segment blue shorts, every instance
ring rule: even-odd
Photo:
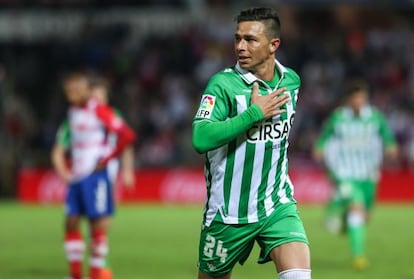
[[[114,204],[111,186],[107,171],[104,170],[99,172],[95,172],[84,178],[69,185],[69,187],[66,199],[66,214],[69,216],[77,216],[84,215],[90,219],[94,219],[112,215],[114,211]]]

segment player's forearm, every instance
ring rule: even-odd
[[[117,131],[118,137],[117,143],[114,149],[111,154],[110,154],[101,161],[101,163],[106,164],[110,159],[118,157],[125,148],[130,145],[135,141],[136,137],[135,133],[133,131],[129,126],[123,124],[122,128]]]
[[[134,159],[133,146],[131,145],[132,146],[127,146],[123,151],[121,155],[121,175],[124,186],[130,187],[134,185],[135,181],[134,168]]]
[[[121,168],[124,170],[130,171],[134,169],[134,161],[133,146],[132,145],[125,147],[126,148],[122,151],[121,158]]]
[[[385,155],[389,158],[393,160],[397,159],[399,154],[398,146],[395,144],[391,144],[385,148]]]
[[[263,113],[257,105],[252,105],[249,109],[235,117],[225,121],[214,122],[204,121],[203,120],[194,122],[193,127],[192,143],[194,148],[197,152],[202,153],[215,149],[228,143],[233,140],[239,135],[249,129],[255,123],[264,119]]]
[[[58,145],[55,145],[52,150],[51,155],[51,159],[52,165],[57,173],[64,181],[68,181],[72,178],[72,174],[69,168],[67,167],[65,157],[65,152],[64,148]]]

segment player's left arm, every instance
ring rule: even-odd
[[[135,181],[134,157],[134,150],[132,145],[128,145],[130,146],[125,147],[123,151],[122,152],[120,162],[121,160],[121,175],[124,186],[131,187],[134,185]]]
[[[134,148],[132,144],[125,147],[120,156],[120,160],[121,166],[120,170],[121,174],[121,178],[124,186],[128,187],[128,188],[132,187],[135,183],[135,175],[134,154]],[[122,112],[119,110],[113,107],[113,111],[115,114],[123,119],[125,119]]]
[[[334,114],[330,115],[323,125],[321,132],[319,136],[316,140],[312,150],[312,155],[313,159],[319,162],[323,160],[323,155],[326,144],[329,139],[330,139],[334,132]]]
[[[66,158],[66,152],[70,146],[70,129],[68,120],[65,120],[59,127],[56,136],[55,141],[50,155],[51,157],[52,166],[60,177],[66,182],[70,182],[73,177],[70,169],[67,163]]]
[[[381,137],[382,138],[385,150],[385,155],[391,159],[397,159],[399,154],[399,151],[397,143],[394,135],[386,120],[385,116],[379,112],[378,111],[379,119],[379,124],[380,129],[379,130]]]
[[[130,145],[135,141],[136,137],[135,133],[129,125],[120,117],[116,115],[110,107],[104,104],[99,104],[95,109],[97,115],[109,131],[115,133],[117,136],[117,141],[115,147],[110,154],[100,160],[99,164],[104,165],[111,159],[118,157],[125,148]]]

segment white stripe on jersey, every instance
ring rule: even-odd
[[[289,202],[290,200],[287,198],[286,193],[285,182],[286,184],[287,177],[286,173],[287,169],[287,164],[285,163],[283,163],[281,167],[280,174],[280,181],[278,194],[280,203],[284,204]],[[286,156],[285,157],[282,162],[286,162],[287,158],[287,154],[285,153]]]
[[[248,215],[248,221],[249,223],[258,221],[257,208],[258,204],[258,191],[262,180],[263,170],[264,157],[265,153],[266,143],[265,141],[260,142],[258,141],[255,145],[255,155],[253,165],[253,170],[251,182],[251,186],[249,198]],[[269,95],[273,91],[269,87],[268,91]],[[266,197],[268,196],[266,191]],[[268,190],[268,186],[266,190]]]
[[[272,199],[272,193],[274,190],[274,186],[276,182],[275,179],[276,178],[277,164],[278,161],[280,156],[280,153],[278,149],[273,149],[272,152],[272,164],[270,169],[269,172],[266,190],[266,194],[265,205],[266,215],[268,216],[273,212],[274,208],[274,203]]]
[[[251,185],[249,197],[248,211],[248,215],[247,215],[249,223],[258,221],[257,209],[258,197],[258,192],[262,179],[263,164],[264,160],[265,148],[265,142],[264,141],[260,142],[257,142],[255,146],[255,153],[251,181]]]
[[[246,152],[246,140],[238,138],[237,143],[237,148],[235,153],[234,164],[231,186],[230,197],[228,208],[228,215],[233,216],[238,216],[240,195],[245,158]],[[246,97],[242,95],[236,95],[237,105],[237,111],[239,115],[247,109],[247,104]],[[233,224],[238,222],[238,218],[228,218],[233,220],[227,220]]]
[[[290,200],[286,195],[286,190],[285,185],[288,179],[289,179],[287,173],[287,152],[284,152],[285,155],[283,159],[280,171],[280,181],[278,194],[280,202],[282,204],[290,202]],[[286,113],[288,118],[287,121],[289,121],[289,119],[294,112],[293,103],[291,99],[286,105]],[[286,141],[286,148],[288,148],[289,143],[290,142]],[[284,93],[287,94],[287,92]]]
[[[211,164],[210,169],[219,170],[224,170],[214,172],[214,176],[211,177],[211,184],[206,186],[210,188],[212,184],[215,187],[219,187],[219,189],[215,189],[210,191],[211,197],[210,195],[207,207],[205,226],[209,226],[213,220],[218,210],[222,210],[221,206],[224,205],[224,182],[225,172],[224,172],[227,161],[226,159],[227,149],[227,145],[211,151],[207,152],[208,159]],[[206,171],[206,175],[212,175],[212,172],[207,173]],[[210,181],[207,178],[206,181]],[[226,214],[222,214],[223,217]]]

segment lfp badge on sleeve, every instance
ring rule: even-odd
[[[196,115],[197,118],[201,118],[210,119],[215,103],[215,98],[217,97],[210,95],[203,95],[203,97],[202,97],[199,109]]]

